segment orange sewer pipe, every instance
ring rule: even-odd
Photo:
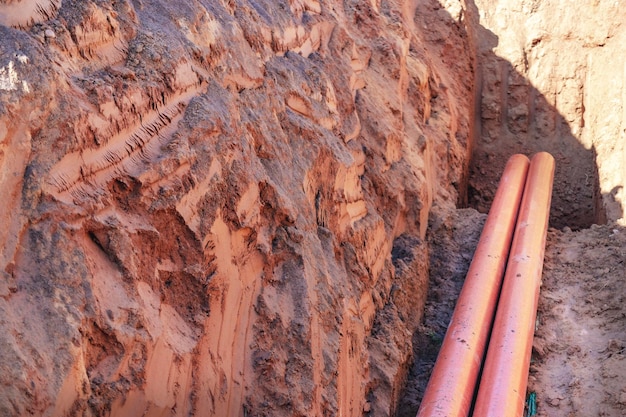
[[[538,300],[542,272],[551,196],[555,165],[553,157],[549,153],[541,152],[532,158],[506,271],[477,397],[473,415],[479,417],[520,417],[523,413]]]
[[[504,272],[505,265],[511,242],[529,165],[529,160],[525,155],[518,154],[512,156],[507,163],[498,188],[456,306],[419,410],[417,417],[467,417],[474,396],[478,375],[484,355]]]

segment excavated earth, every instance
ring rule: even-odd
[[[412,416],[417,410],[504,164],[511,153],[547,150],[555,156],[557,165],[529,388],[537,394],[538,416],[622,416],[626,414],[626,64],[626,10],[618,2],[594,0],[450,0],[374,1],[335,0],[123,1],[0,0],[0,188],[4,197],[0,217],[0,416]]]

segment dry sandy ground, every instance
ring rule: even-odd
[[[593,226],[589,229],[579,231],[549,232],[539,308],[537,329],[534,342],[534,352],[529,389],[536,391],[538,399],[538,416],[561,417],[578,416],[582,417],[601,416],[620,417],[626,415],[626,286],[626,228],[611,225]]]
[[[594,226],[578,231],[550,229],[548,236],[533,353],[529,381],[529,392],[537,392],[537,416],[554,417],[590,417],[594,416],[619,417],[626,416],[626,308],[624,304],[626,296],[626,229],[615,225]],[[485,215],[470,209],[454,211],[447,219],[434,219],[432,223],[431,283],[422,330],[415,335],[415,363],[410,372],[406,393],[399,408],[398,416],[415,416],[428,379],[481,230]]]

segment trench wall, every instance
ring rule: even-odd
[[[428,223],[432,213],[453,208],[464,195],[473,130],[475,52],[462,3],[429,1],[121,1],[73,2],[26,0],[0,3],[0,190],[8,202],[0,206],[0,415],[199,416],[393,415],[411,357],[411,335],[420,322],[428,283]]]
[[[487,0],[478,0],[474,2],[480,16],[480,25],[477,31],[479,45],[480,123],[480,138],[474,152],[470,185],[470,204],[485,212],[492,196],[495,174],[501,171],[507,155],[516,152],[531,153],[546,149],[556,157],[557,167],[550,223],[555,227],[585,228],[592,224],[623,219],[625,211],[626,123],[624,108],[626,62],[624,56],[624,11],[618,2],[585,1],[577,2],[567,0],[510,2]]]

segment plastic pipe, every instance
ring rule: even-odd
[[[477,417],[521,417],[523,413],[532,346],[543,263],[554,172],[554,159],[550,154],[543,152],[537,154],[532,158],[506,271],[477,397],[473,415]]]
[[[474,395],[478,377],[493,319],[507,257],[509,251],[530,160],[526,156],[518,154],[510,158],[501,177],[500,183],[495,196],[450,323],[417,415],[419,417],[467,417]]]

